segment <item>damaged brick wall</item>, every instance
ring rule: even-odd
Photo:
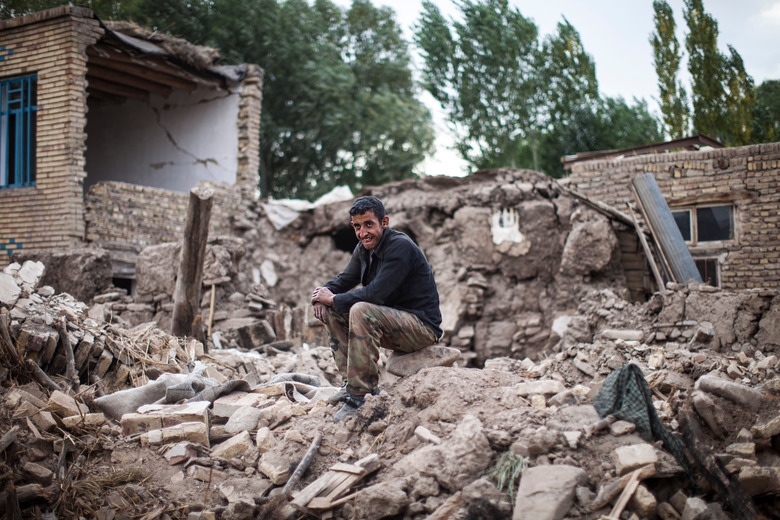
[[[671,209],[704,205],[733,204],[735,239],[706,245],[702,243],[691,247],[692,255],[715,256],[719,257],[721,287],[736,290],[764,287],[780,287],[780,234],[777,229],[780,218],[780,142],[756,145],[703,151],[648,155],[575,163],[568,184],[582,193],[620,209],[625,209],[626,202],[635,202],[629,188],[630,179],[638,174],[652,173]]]
[[[118,182],[102,182],[92,187],[86,197],[87,240],[110,251],[114,262],[115,273],[133,275],[135,271],[135,260],[138,254],[145,247],[166,242],[176,242],[181,241],[190,194]],[[245,202],[238,190],[228,186],[208,184],[215,192],[209,228],[209,237],[233,234],[233,222],[246,211]]]
[[[82,186],[85,175],[83,151],[85,144],[87,56],[84,50],[104,33],[90,10],[74,6],[66,6],[18,18],[0,21],[0,30],[4,51],[1,77],[37,76],[37,136],[37,171],[34,185],[0,190],[0,218],[2,222],[0,267],[13,261],[13,252],[20,249],[62,249],[77,246],[84,238]]]

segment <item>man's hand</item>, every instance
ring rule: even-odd
[[[328,289],[324,287],[319,287],[314,290],[311,300],[314,310],[315,318],[323,322],[324,324],[327,312],[325,306],[333,306],[333,293]]]
[[[325,287],[319,287],[314,290],[312,297],[312,304],[319,302],[327,306],[333,306],[333,300],[334,294],[330,290]]]
[[[313,304],[314,315],[316,319],[326,324],[326,319],[327,311],[325,305],[318,302]]]

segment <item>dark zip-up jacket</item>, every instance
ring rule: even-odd
[[[334,309],[340,313],[347,313],[354,303],[362,301],[393,308],[414,314],[433,330],[438,340],[442,334],[440,327],[442,320],[439,304],[439,297],[433,274],[429,264],[422,251],[406,234],[387,227],[383,233],[379,243],[373,251],[373,258],[369,269],[369,257],[371,253],[360,242],[356,247],[348,264],[342,273],[324,285],[334,293]],[[353,290],[358,284],[363,284],[360,288]]]

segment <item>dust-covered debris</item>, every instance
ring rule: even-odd
[[[211,243],[223,249],[205,286],[200,309],[205,341],[169,336],[164,324],[171,300],[163,284],[149,283],[140,296],[110,287],[87,304],[40,283],[44,264],[11,265],[0,274],[0,342],[2,346],[0,444],[6,488],[0,508],[18,506],[24,518],[326,518],[481,519],[634,517],[639,518],[778,518],[780,488],[778,347],[780,300],[776,291],[757,290],[734,293],[704,286],[669,286],[643,303],[625,301],[617,276],[577,274],[574,264],[548,270],[534,259],[519,267],[508,258],[523,259],[524,246],[502,204],[519,205],[530,194],[554,198],[530,201],[519,213],[568,215],[568,222],[588,223],[599,220],[577,216],[551,185],[508,176],[505,189],[493,178],[465,187],[453,181],[454,197],[437,197],[414,184],[385,187],[382,196],[396,206],[397,223],[415,233],[441,261],[443,285],[459,293],[442,304],[456,309],[445,347],[461,351],[455,366],[437,366],[439,355],[403,370],[389,370],[392,359],[381,353],[381,391],[342,424],[331,419],[337,408],[325,401],[340,385],[321,327],[309,322],[295,292],[342,257],[326,246],[344,216],[327,206],[314,211],[332,224],[303,233],[315,220],[290,229],[298,243],[244,253],[239,242]],[[689,470],[669,448],[630,419],[599,415],[592,403],[608,378],[630,363],[638,367],[650,398],[644,409],[684,445]],[[505,241],[486,258],[481,239],[458,227],[476,214],[490,216],[495,209]],[[300,256],[302,244],[307,256],[320,247],[324,262],[297,273],[282,260],[285,248]],[[463,245],[474,241],[468,266],[445,256],[446,242]],[[417,226],[417,206],[440,220],[440,231]],[[303,457],[316,445],[306,470],[294,477]],[[247,275],[246,257],[265,271]],[[587,265],[613,265],[598,254]],[[524,289],[538,302],[526,311]],[[549,258],[563,253],[566,234]],[[536,265],[530,279],[519,273]],[[160,281],[176,274],[147,275]],[[485,202],[474,209],[465,199]]]

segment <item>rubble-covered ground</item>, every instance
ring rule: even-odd
[[[276,312],[262,327],[253,322],[223,328],[228,348],[170,336],[151,321],[132,326],[127,319],[113,321],[105,303],[122,301],[121,291],[109,290],[88,305],[39,282],[46,266],[32,261],[9,266],[0,275],[0,346],[2,350],[0,432],[4,492],[0,507],[6,518],[190,519],[313,518],[475,519],[648,518],[780,518],[780,381],[777,377],[780,334],[780,294],[767,290],[732,293],[704,286],[670,286],[641,305],[624,301],[612,288],[595,288],[581,296],[578,307],[558,316],[548,331],[548,347],[531,358],[492,357],[481,368],[431,365],[401,379],[383,370],[380,395],[370,396],[354,418],[333,422],[334,407],[323,400],[339,386],[328,349],[317,330],[306,332],[307,343],[283,338],[291,328],[289,314]],[[608,376],[630,362],[641,368],[652,404],[665,429],[684,442],[690,472],[656,439],[644,438],[633,422],[600,417],[591,403]],[[279,307],[268,295],[256,292],[239,299],[247,315]],[[310,462],[298,479],[295,470],[304,457]],[[122,311],[149,312],[128,302]],[[242,341],[260,343],[257,348],[241,348]],[[242,319],[235,309],[225,319]]]
[[[369,397],[356,416],[341,423],[331,419],[338,407],[324,402],[340,385],[322,327],[308,312],[308,294],[344,267],[354,243],[347,216],[348,202],[326,204],[296,215],[262,201],[235,221],[236,237],[212,237],[206,249],[201,306],[190,339],[169,335],[179,244],[160,244],[140,251],[133,294],[112,285],[109,252],[89,249],[24,258],[0,272],[0,474],[5,485],[0,510],[7,518],[198,519],[290,518],[393,519],[728,518],[779,518],[780,432],[778,357],[780,346],[780,295],[770,290],[731,292],[704,286],[670,286],[639,303],[627,301],[625,226],[573,197],[552,180],[530,171],[496,170],[460,179],[432,178],[387,185],[371,191],[385,201],[392,226],[411,235],[427,255],[435,271],[444,317],[442,346],[457,349],[461,359],[452,366],[440,366],[440,358],[382,357],[381,394]],[[636,389],[617,393],[633,406],[602,418],[594,407],[630,363],[642,370],[641,414],[636,415]],[[660,441],[665,430],[686,444],[682,455]]]

